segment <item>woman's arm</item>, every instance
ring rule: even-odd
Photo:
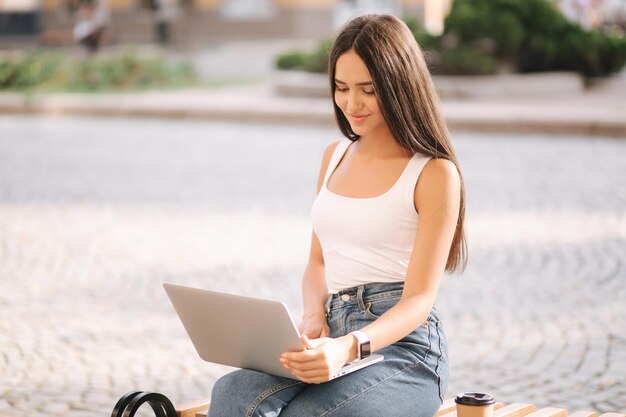
[[[385,347],[404,337],[426,321],[435,302],[450,250],[459,216],[460,196],[460,179],[456,166],[448,160],[432,158],[426,165],[416,186],[414,201],[416,208],[419,212],[418,227],[401,300],[377,320],[362,330],[370,338],[372,351]]]
[[[313,231],[311,241],[311,247],[308,262],[304,272],[302,287],[304,312],[300,329],[301,334],[313,339],[329,336],[329,330],[326,319],[324,307],[328,296],[328,292],[325,277],[325,268],[323,255],[320,242]],[[335,142],[327,147],[322,158],[322,164],[318,178],[317,189],[318,194],[322,185],[329,162],[333,152],[338,142]]]
[[[443,159],[431,159],[426,165],[416,186],[414,198],[415,206],[419,212],[418,227],[401,300],[377,320],[361,330],[370,338],[372,351],[381,349],[401,339],[425,322],[435,301],[454,235],[458,219],[460,202],[460,178],[455,165],[450,161]],[[311,383],[325,382],[348,361],[356,358],[356,339],[351,334],[336,339],[324,338],[305,342],[310,349],[303,352],[285,353],[282,357],[283,364],[301,380]]]
[[[324,306],[328,296],[327,288],[325,278],[324,262],[319,241],[314,232],[311,241],[311,251],[308,263],[305,269],[302,286],[304,311],[300,328],[300,333],[310,338],[315,339],[329,336],[330,332],[327,323]]]

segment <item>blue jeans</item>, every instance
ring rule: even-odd
[[[384,360],[358,371],[322,384],[308,384],[298,381],[244,369],[235,371],[219,379],[214,385],[208,417],[313,417],[317,416],[338,417],[373,416],[432,417],[441,405],[447,387],[448,369],[447,343],[437,314],[433,308],[426,322],[401,340],[376,352],[384,355]],[[402,283],[373,283],[350,289],[331,295],[327,304],[327,317],[332,337],[338,337],[362,328],[375,320],[399,301],[403,287]]]

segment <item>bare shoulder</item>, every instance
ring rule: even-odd
[[[323,156],[323,160],[327,162],[329,161],[333,153],[337,146],[341,141],[341,139],[333,141],[332,142],[328,144],[324,152]]]
[[[333,153],[337,146],[341,141],[341,139],[332,142],[328,144],[324,152],[322,160],[322,172],[325,172],[326,168],[327,168]]]
[[[461,183],[461,176],[455,164],[449,160],[442,158],[431,158],[426,164],[422,172],[416,185],[415,196],[415,201],[416,207],[424,207],[436,202],[437,206],[450,204],[455,207],[460,199]]]
[[[420,177],[420,182],[428,183],[440,186],[450,186],[454,188],[460,187],[461,178],[458,170],[455,164],[448,159],[440,158],[431,158],[425,165]]]
[[[321,167],[319,174],[317,188],[319,192],[321,186],[327,169],[331,158],[334,151],[341,140],[337,140],[330,143],[326,148],[323,155]]]

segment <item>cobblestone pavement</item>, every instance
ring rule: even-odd
[[[178,403],[207,396],[215,379],[229,369],[199,360],[160,286],[165,281],[284,300],[296,313],[300,312],[299,282],[308,250],[309,228],[308,213],[314,194],[316,174],[324,145],[338,135],[332,128],[294,127],[173,120],[0,117],[0,412],[15,416],[37,415],[74,417],[108,415],[118,397],[133,389],[161,391]],[[451,380],[447,397],[466,390],[487,390],[504,402],[531,401],[539,405],[626,412],[626,142],[606,139],[455,133],[455,141],[467,180],[470,263],[464,275],[445,277],[438,303],[450,342]]]

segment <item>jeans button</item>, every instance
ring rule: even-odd
[[[349,301],[350,299],[350,295],[348,294],[342,294],[341,296],[341,300],[345,302]]]

